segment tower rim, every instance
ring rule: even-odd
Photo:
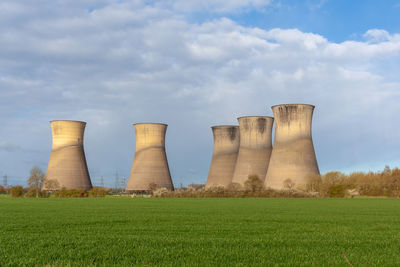
[[[240,127],[237,125],[214,125],[216,126],[211,126],[212,129],[221,128],[225,128]]]
[[[237,118],[237,120],[244,118],[267,118],[274,119],[274,117],[272,116],[263,116],[265,115],[261,116],[254,115],[250,115],[248,116],[242,116]]]
[[[51,122],[49,123],[56,122],[76,122],[85,124],[88,122],[76,120],[52,120],[48,122]]]
[[[138,125],[161,125],[168,126],[168,124],[162,123],[146,122],[141,122],[139,123],[133,123],[133,126]]]
[[[279,104],[271,106],[271,110],[272,109],[276,107],[283,106],[307,106],[315,108],[315,105],[302,103],[291,103],[289,104]]]

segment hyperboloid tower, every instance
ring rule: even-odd
[[[301,188],[305,186],[310,175],[319,174],[319,170],[312,140],[312,118],[314,106],[305,104],[285,104],[273,106],[272,108],[275,120],[275,131],[274,144],[265,181],[265,186],[274,189],[284,189],[289,180],[292,185],[297,188]]]
[[[211,164],[206,184],[206,188],[221,186],[227,187],[232,182],[233,174],[237,158],[239,147],[239,126],[225,125],[227,126],[216,126],[212,127],[212,129],[214,140],[214,146]]]
[[[84,133],[86,122],[65,120],[50,121],[52,132],[52,148],[45,179],[42,189],[45,190],[52,190],[55,188],[48,188],[49,184],[56,185],[57,188],[76,189],[83,189],[88,190],[92,188],[91,182],[86,161],[83,144],[84,140]]]
[[[127,192],[146,191],[153,189],[152,187],[161,188],[166,188],[169,190],[174,190],[174,188],[171,177],[165,149],[165,137],[167,128],[167,124],[155,123],[138,123],[134,125],[136,136],[136,147],[134,159],[128,183],[126,189]]]
[[[272,128],[274,119],[272,117],[264,116],[247,116],[238,118],[240,134],[240,142],[238,156],[232,181],[233,183],[237,183],[243,185],[248,178],[249,175],[256,175],[263,181],[264,181],[268,167],[272,148]]]

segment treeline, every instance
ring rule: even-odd
[[[378,196],[391,197],[395,198],[400,197],[400,168],[391,169],[387,165],[382,172],[354,172],[350,174],[346,174],[339,172],[329,172],[323,175],[309,175],[306,185],[298,186],[289,179],[284,180],[284,190],[275,190],[264,188],[262,180],[256,175],[250,175],[247,181],[242,185],[233,183],[227,187],[217,187],[206,189],[203,187],[196,188],[178,189],[171,192],[164,189],[158,189],[153,191],[153,197],[254,197],[293,197],[297,198],[314,197],[343,197],[366,196]]]
[[[46,188],[52,189],[43,191],[41,190],[45,181],[45,175],[39,167],[35,166],[31,169],[29,176],[27,180],[27,187],[24,188],[23,186],[19,185],[7,188],[0,186],[0,193],[5,193],[17,198],[26,197],[46,198],[49,197],[70,198],[87,197],[103,197],[112,190],[107,188],[101,187],[94,187],[90,190],[74,189],[69,189],[61,188],[56,181],[52,180],[47,181]]]
[[[380,196],[396,198],[400,197],[400,169],[386,166],[383,171],[377,172],[354,172],[350,174],[346,174],[339,172],[329,172],[323,175],[310,175],[307,180],[306,184],[302,186],[297,185],[288,178],[283,182],[284,186],[284,190],[275,190],[264,188],[262,180],[256,175],[250,175],[247,181],[242,185],[233,183],[227,187],[217,187],[205,189],[203,185],[190,186],[187,188],[182,188],[172,191],[152,185],[149,193],[154,197],[186,198],[191,197],[199,198],[206,197],[284,197],[304,198],[315,197],[343,197],[366,196]],[[16,186],[8,188],[0,187],[0,193],[9,194],[13,197],[59,197],[63,198],[86,197],[103,197],[107,195],[121,195],[121,191],[114,191],[110,188],[96,187],[90,190],[64,189],[50,191],[40,191],[44,175],[36,170],[32,172],[28,182],[28,187]]]
[[[46,198],[50,197],[63,198],[72,198],[93,197],[104,197],[111,192],[111,189],[100,187],[94,187],[90,190],[74,189],[59,189],[61,190],[51,192],[47,191],[37,191],[36,189],[28,187],[24,188],[25,187],[19,186],[14,186],[7,188],[0,186],[0,193],[6,194],[10,194],[11,197],[18,198],[26,197],[27,198]]]
[[[310,178],[306,188],[307,192],[318,192],[321,197],[335,197],[354,196],[358,195],[363,196],[373,196],[400,197],[400,168],[395,168],[391,169],[389,166],[385,166],[384,170],[380,172],[370,172],[366,173],[362,172],[354,172],[348,175],[340,172],[329,172],[324,175],[311,177]]]

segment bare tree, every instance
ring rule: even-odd
[[[27,182],[28,186],[29,187],[35,190],[36,190],[36,195],[37,199],[39,197],[39,193],[43,183],[45,176],[43,172],[38,166],[35,166],[31,169],[30,174],[30,175]]]
[[[248,179],[244,182],[244,186],[247,191],[255,192],[260,191],[263,189],[263,182],[259,177],[258,175],[254,174],[250,174],[249,176],[248,174]]]
[[[309,192],[319,192],[321,183],[322,183],[321,176],[318,174],[309,174],[307,178],[306,190]]]
[[[287,190],[292,191],[294,188],[295,184],[289,177],[287,180],[286,178],[283,182],[283,184],[284,188],[289,189]]]
[[[239,183],[231,183],[227,186],[227,190],[233,192],[237,192],[242,190],[243,188],[241,184]]]
[[[155,183],[150,183],[149,185],[149,189],[153,191],[157,190],[158,188],[159,190],[159,186]]]
[[[60,189],[60,186],[58,181],[54,179],[49,179],[44,182],[45,187],[47,191],[56,191]]]

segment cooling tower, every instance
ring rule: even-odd
[[[274,189],[281,189],[285,188],[284,181],[289,179],[294,183],[294,187],[299,188],[303,187],[307,183],[307,179],[310,174],[319,174],[319,170],[313,144],[311,131],[314,106],[303,104],[286,104],[282,105],[277,105],[272,107],[275,120],[275,131],[274,144],[265,181],[265,186]]]
[[[142,191],[152,190],[152,186],[159,188],[166,188],[169,190],[174,190],[167,159],[165,148],[165,136],[167,128],[167,124],[155,123],[139,123],[134,125],[136,136],[136,147],[134,159],[128,183],[126,189],[127,192]]]
[[[42,190],[54,190],[54,188],[45,188],[51,182],[56,183],[56,188],[77,189],[83,189],[88,190],[92,188],[92,186],[88,170],[83,145],[86,122],[77,121],[59,120],[50,122],[52,131],[52,148],[45,179]]]
[[[213,126],[212,129],[214,140],[214,148],[209,172],[208,177],[206,184],[206,188],[209,188],[218,186],[222,186],[226,187],[232,182],[233,174],[237,158],[239,147],[239,126]]]
[[[240,134],[240,142],[238,156],[232,181],[234,183],[238,183],[242,185],[247,180],[249,175],[256,174],[264,182],[268,167],[272,148],[272,128],[274,119],[272,117],[262,116],[248,116],[239,118],[238,118]]]

